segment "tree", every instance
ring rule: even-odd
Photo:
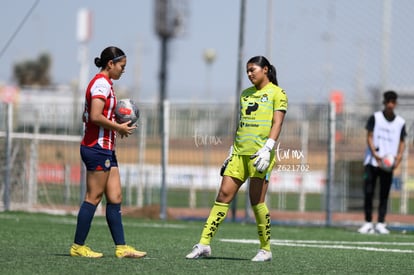
[[[15,79],[19,86],[30,86],[34,85],[43,86],[47,86],[51,84],[50,72],[51,62],[51,58],[49,54],[45,53],[40,54],[37,60],[26,60],[21,62],[14,65],[14,73],[13,78]]]

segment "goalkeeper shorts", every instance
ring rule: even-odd
[[[250,155],[233,155],[226,168],[223,175],[228,176],[239,179],[243,182],[245,182],[247,178],[254,178],[252,177],[269,180],[270,174],[275,164],[275,159],[274,152],[272,152],[269,166],[266,170],[262,172],[258,172],[256,168],[253,164],[256,159],[250,159]]]

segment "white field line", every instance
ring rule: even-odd
[[[410,243],[388,242],[361,242],[339,241],[330,241],[308,240],[271,240],[271,245],[280,246],[298,247],[321,248],[336,249],[359,250],[381,252],[404,253],[414,253],[414,250],[410,249],[399,249],[385,248],[365,246],[358,246],[361,245],[379,245],[384,246],[389,245],[400,246],[414,246],[414,243]],[[258,240],[236,239],[220,239],[220,241],[227,242],[257,244],[260,242]]]
[[[333,241],[313,240],[282,240],[276,239],[271,241],[281,243],[285,242],[288,243],[298,243],[319,244],[334,244],[336,245],[341,244],[346,244],[371,245],[387,245],[414,246],[414,242],[374,242],[370,241],[372,242],[363,241],[365,242],[349,241]]]

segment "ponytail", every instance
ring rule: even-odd
[[[268,67],[268,71],[267,75],[269,79],[269,81],[276,85],[278,85],[278,83],[276,69],[273,65],[270,65],[270,67]]]

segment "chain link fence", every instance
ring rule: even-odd
[[[69,120],[73,119],[70,99],[45,103],[39,96],[37,101],[20,101],[10,105],[0,104],[0,118],[1,174],[0,183],[2,199],[0,206],[3,210],[8,202],[12,210],[32,210],[38,208],[60,209],[77,208],[81,201],[84,190],[82,178],[82,165],[79,152],[81,125]],[[230,103],[170,103],[167,182],[167,207],[205,208],[211,206],[221,181],[219,170],[231,143],[235,128],[234,104]],[[329,103],[323,104],[290,104],[281,136],[275,147],[277,162],[271,177],[267,201],[271,209],[298,211],[326,211],[326,189],[328,169],[329,113]],[[130,138],[118,140],[117,151],[124,193],[124,205],[134,207],[160,204],[161,160],[161,140],[159,134],[158,104],[141,102],[139,106],[141,113],[138,130]],[[377,104],[344,104],[336,115],[335,147],[335,174],[332,189],[332,211],[345,212],[362,211],[363,159],[366,141],[365,122],[378,105]],[[404,162],[395,173],[389,207],[391,213],[413,214],[412,191],[414,187],[413,156],[409,153],[412,148],[412,121],[409,116],[414,105],[405,100],[397,109],[407,120],[408,137]],[[241,195],[238,204],[238,208],[245,208],[246,196]],[[11,105],[12,117],[7,116]],[[245,186],[240,191],[245,194]],[[67,109],[61,108],[64,103]]]

